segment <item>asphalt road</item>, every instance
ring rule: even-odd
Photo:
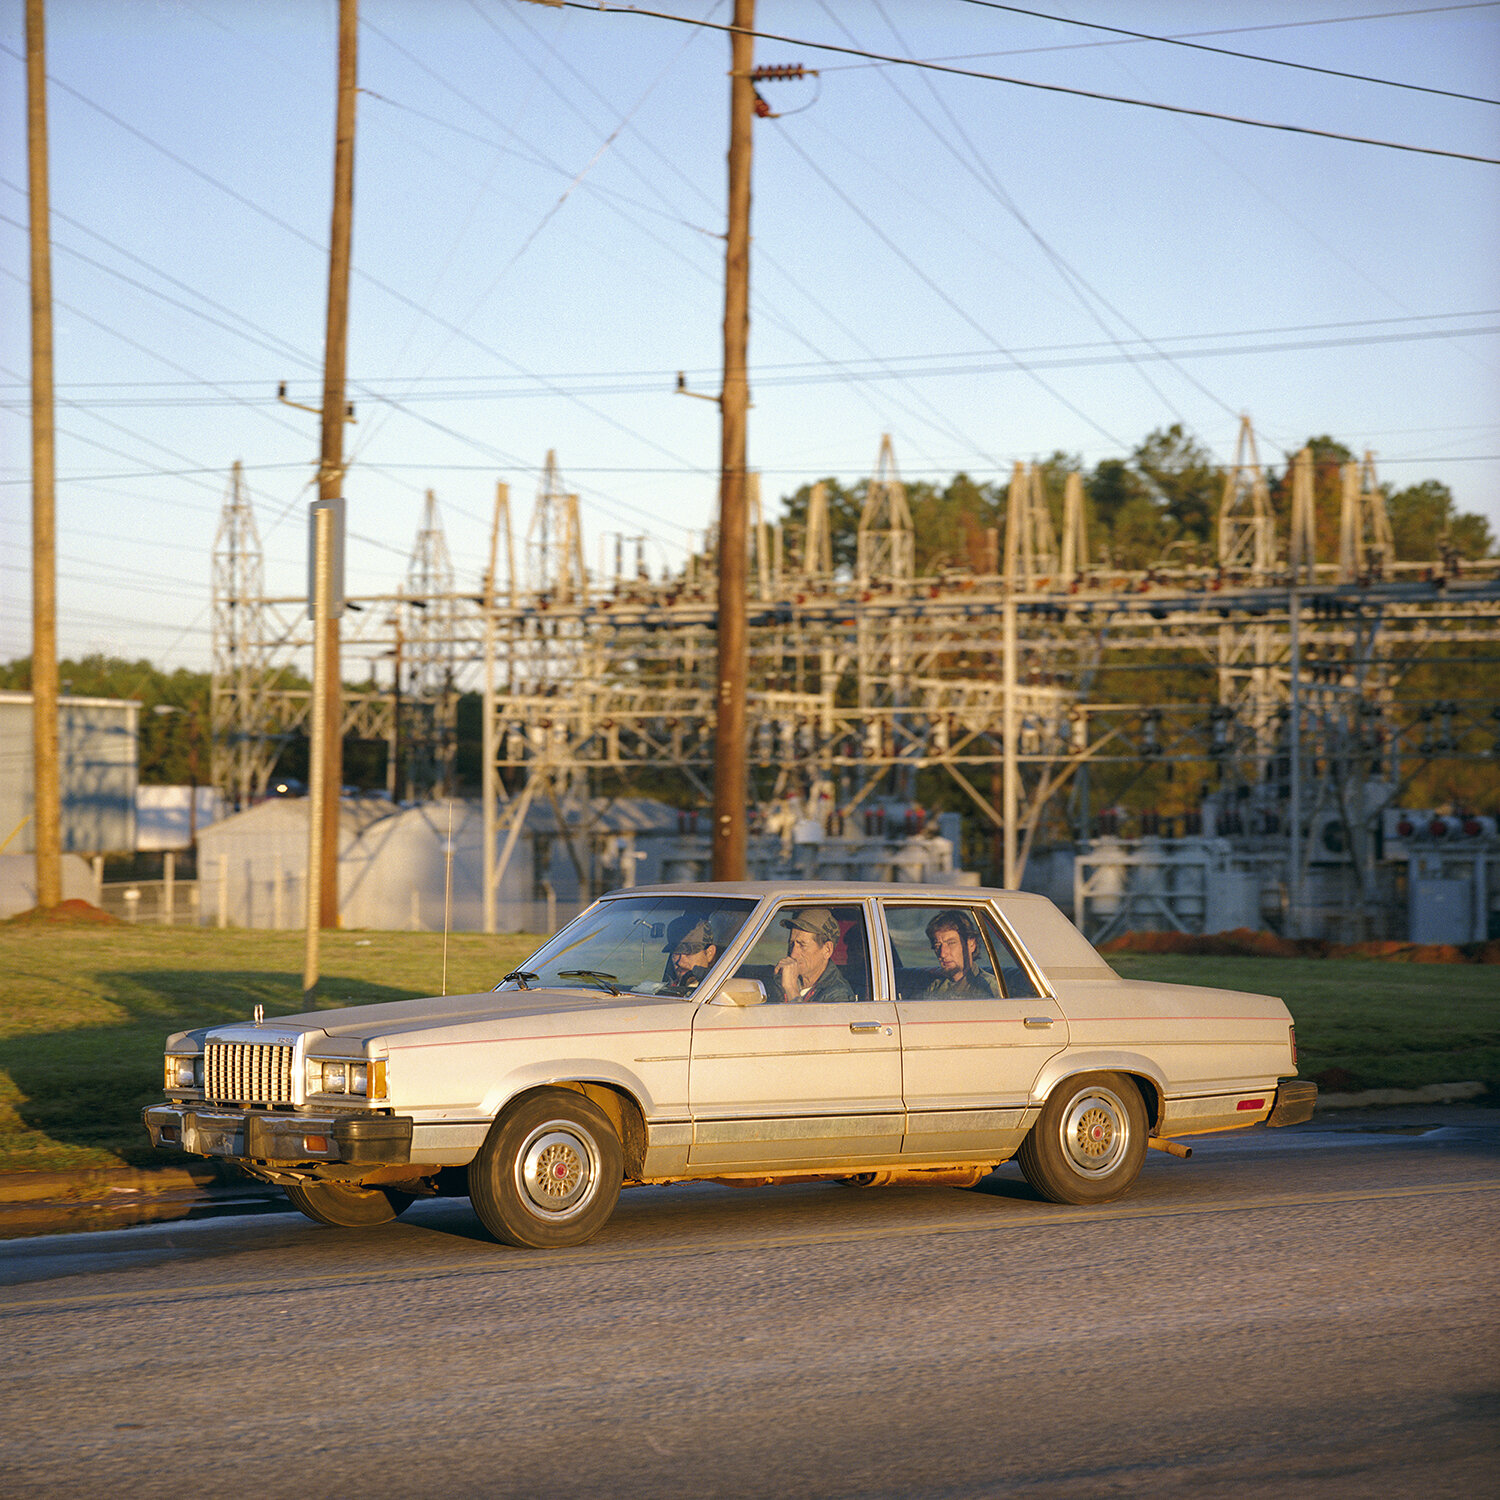
[[[503,1496],[1113,1496],[1482,1496],[1500,1494],[1500,1111],[1440,1106],[1202,1140],[1185,1164],[1152,1152],[1140,1184],[1124,1202],[1086,1211],[1042,1204],[1007,1166],[977,1190],[681,1187],[630,1191],[601,1237],[574,1252],[519,1252],[487,1242],[463,1199],[417,1204],[399,1224],[363,1231],[326,1229],[287,1212],[0,1245],[0,1495]]]

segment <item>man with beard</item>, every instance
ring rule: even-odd
[[[917,998],[989,998],[996,994],[990,979],[976,969],[980,938],[974,918],[966,912],[945,908],[927,923],[926,933],[940,968]]]

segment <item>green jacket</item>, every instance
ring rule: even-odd
[[[811,1003],[816,1002],[831,1003],[854,1002],[855,995],[838,967],[830,961],[822,974],[806,994],[794,997],[789,1003]]]
[[[914,996],[919,999],[941,999],[993,998],[997,993],[989,978],[973,970],[969,970],[959,976],[950,977],[940,972]]]

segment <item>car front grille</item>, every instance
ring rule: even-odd
[[[293,1104],[293,1046],[289,1044],[239,1043],[207,1041],[205,1052],[205,1097],[208,1102],[252,1104]]]

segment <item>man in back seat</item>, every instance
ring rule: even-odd
[[[997,993],[989,978],[977,968],[980,941],[978,929],[971,914],[962,910],[948,909],[940,912],[927,924],[926,933],[939,966],[938,971],[929,976],[917,999],[960,999],[992,997]]]

